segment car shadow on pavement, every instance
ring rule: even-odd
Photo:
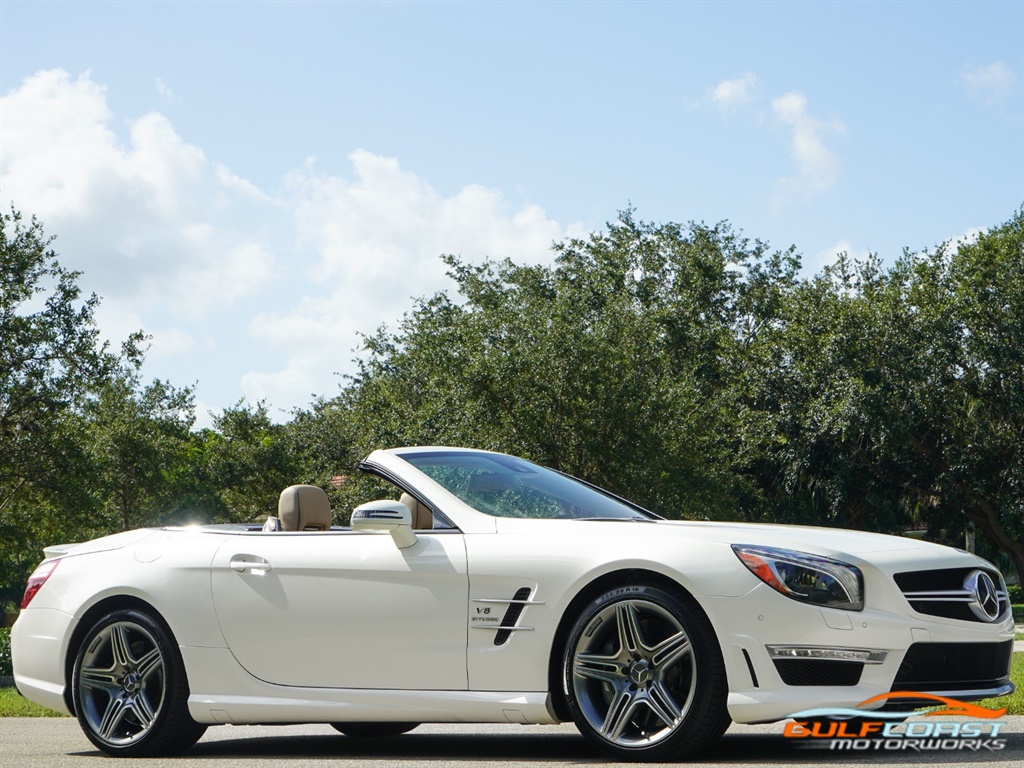
[[[404,765],[420,762],[433,763],[439,760],[476,762],[493,761],[608,765],[609,761],[576,734],[563,733],[509,735],[503,734],[410,734],[388,739],[358,739],[332,734],[319,735],[245,736],[241,730],[238,738],[221,738],[201,741],[180,757],[183,764],[192,759],[205,761],[314,760],[351,761],[355,766],[377,761],[401,760]],[[1024,733],[1007,734],[1005,748],[997,751],[885,751],[871,750],[856,752],[803,748],[777,734],[727,733],[708,753],[689,760],[687,765],[720,764],[756,766],[778,764],[828,763],[837,764],[957,764],[965,762],[1019,765],[1024,751]]]

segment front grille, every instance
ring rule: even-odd
[[[994,688],[1008,681],[1013,644],[1011,640],[1001,643],[915,643],[908,650],[897,673],[892,691],[949,691]]]
[[[999,573],[988,569],[956,568],[899,573],[894,575],[895,582],[908,601],[912,609],[918,613],[963,621],[980,622],[985,621],[970,608],[975,598],[965,587],[965,581],[970,573],[976,570],[982,570],[990,576],[996,586],[998,609],[997,621],[1006,615],[1009,608],[1009,599],[1005,586]]]
[[[776,658],[773,662],[783,682],[791,686],[853,686],[859,683],[864,665],[857,662],[834,660],[810,659],[782,659]]]

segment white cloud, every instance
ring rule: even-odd
[[[945,244],[953,250],[957,250],[962,245],[968,245],[973,243],[987,230],[982,227],[972,227],[961,234],[948,239]]]
[[[124,139],[115,132],[116,123],[107,103],[105,87],[93,81],[88,71],[74,80],[67,72],[56,69],[36,73],[0,99],[3,116],[3,155],[0,171],[1,205],[39,216],[48,230],[75,244],[75,267],[84,271],[88,285],[101,285],[104,298],[166,306],[178,313],[195,314],[236,299],[270,281],[274,258],[264,238],[229,226],[224,212],[233,205],[267,204],[268,199],[254,194],[249,184],[218,165],[211,164],[201,149],[182,140],[166,117],[155,112],[127,121],[128,135]]]
[[[161,78],[157,77],[155,82],[157,91],[164,101],[169,104],[176,104],[180,103],[180,100],[176,98],[173,91]]]
[[[254,202],[265,203],[273,203],[272,198],[264,193],[253,183],[232,173],[229,168],[218,161],[213,167],[218,181],[226,191],[235,193]]]
[[[317,255],[308,271],[309,293],[285,309],[256,316],[248,325],[252,336],[288,354],[287,367],[276,371],[251,371],[242,382],[249,399],[307,403],[312,392],[334,392],[323,386],[340,367],[346,369],[359,342],[357,332],[371,332],[382,323],[394,324],[413,304],[413,300],[451,286],[439,257],[443,253],[463,254],[470,260],[511,258],[524,262],[549,261],[551,243],[569,234],[583,235],[581,226],[564,229],[537,205],[509,206],[498,191],[470,184],[449,197],[439,194],[425,180],[401,168],[397,160],[357,150],[350,156],[355,180],[317,173],[314,162],[292,173],[287,181],[300,242]]]
[[[971,98],[980,102],[986,106],[995,106],[1001,103],[1017,91],[1017,77],[1013,70],[1006,64],[1002,62],[996,62],[986,66],[965,70],[959,74],[958,80],[965,85]]]
[[[816,274],[825,266],[834,263],[840,254],[845,253],[852,259],[856,261],[864,261],[871,255],[871,251],[867,249],[860,249],[855,247],[849,239],[841,239],[832,246],[819,250],[813,261],[805,260],[803,271],[808,274]]]
[[[710,99],[723,111],[731,111],[750,101],[752,97],[752,91],[758,82],[757,76],[752,73],[748,72],[735,79],[722,81],[709,89]]]
[[[199,400],[195,400],[194,405],[195,422],[192,427],[197,430],[208,429],[213,429],[214,425],[214,417],[222,414],[225,408],[232,404],[224,404],[219,406],[215,406],[205,401]]]
[[[194,351],[198,345],[195,337],[181,328],[173,327],[155,330],[148,327],[142,315],[122,302],[102,302],[96,310],[96,319],[112,346],[116,348],[132,334],[141,331],[148,339],[142,344],[148,360],[166,359],[188,354]]]
[[[196,342],[193,336],[178,328],[172,328],[162,331],[158,331],[152,334],[151,347],[147,356],[151,359],[173,357],[190,352],[195,348]]]
[[[350,155],[352,171],[348,178],[321,173],[311,161],[286,176],[281,195],[273,197],[181,137],[167,117],[156,112],[128,119],[112,114],[104,88],[87,73],[75,78],[60,70],[38,72],[2,97],[3,151],[0,161],[0,204],[40,218],[48,232],[60,235],[56,247],[66,267],[83,271],[82,288],[104,297],[96,317],[104,335],[116,344],[138,329],[151,336],[146,372],[181,386],[199,382],[199,423],[207,425],[206,402],[234,403],[242,393],[252,401],[267,399],[275,415],[309,403],[312,394],[334,394],[337,370],[349,370],[360,332],[371,332],[383,322],[394,326],[414,300],[450,285],[438,255],[451,252],[475,261],[488,257],[532,262],[551,260],[550,244],[568,235],[584,236],[582,225],[563,228],[537,205],[509,203],[498,190],[470,183],[450,196],[439,193],[424,179],[400,167],[397,160],[359,150]],[[290,243],[286,263],[272,243]]]
[[[834,186],[838,179],[840,171],[840,163],[837,157],[824,143],[822,134],[841,132],[846,129],[839,120],[823,121],[809,114],[805,95],[798,92],[789,92],[772,100],[772,109],[777,119],[791,130],[790,152],[796,167],[796,174],[779,180],[776,186],[774,204],[777,210],[796,198],[810,198]]]

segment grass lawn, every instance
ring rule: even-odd
[[[0,688],[0,717],[65,717],[65,715],[43,707],[22,697],[14,687],[9,688]]]
[[[1017,687],[1016,692],[1009,696],[984,700],[977,703],[983,706],[994,708],[1006,707],[1008,715],[1024,715],[1024,652],[1013,653],[1011,669],[1011,681],[1015,683]]]

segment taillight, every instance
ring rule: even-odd
[[[42,562],[31,575],[28,580],[26,589],[20,605],[21,609],[27,608],[30,603],[47,580],[51,576],[61,559],[54,559]]]

